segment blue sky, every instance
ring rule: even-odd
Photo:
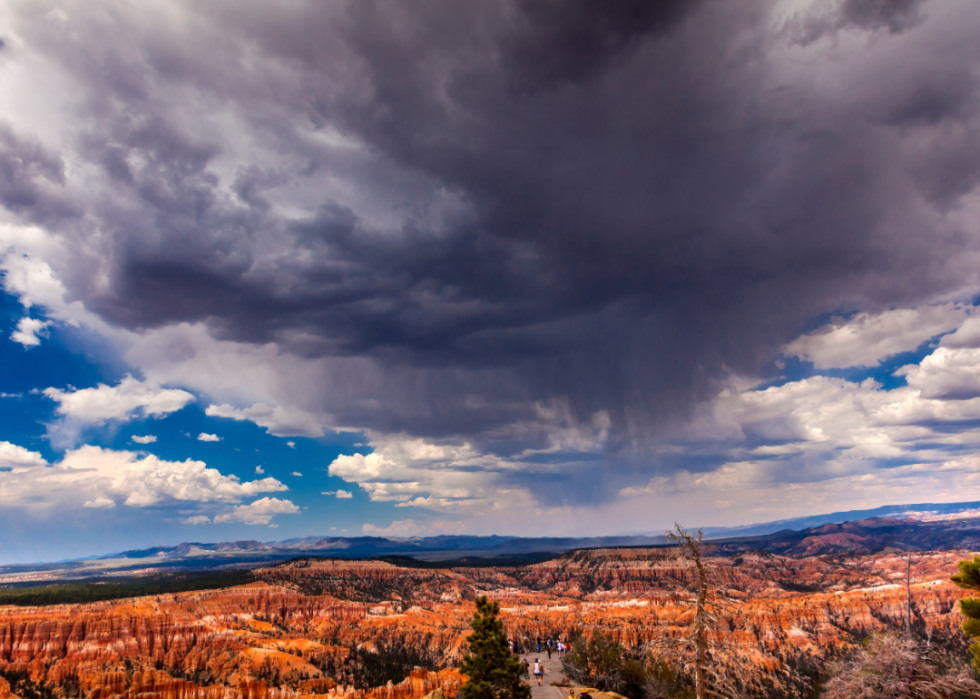
[[[167,507],[136,511],[76,510],[60,513],[6,510],[0,517],[5,533],[0,539],[0,561],[35,561],[86,556],[185,541],[219,541],[249,539],[269,541],[314,535],[334,536],[361,535],[363,522],[392,518],[392,504],[370,502],[365,494],[342,480],[327,475],[327,467],[339,455],[371,452],[358,445],[364,437],[354,432],[330,433],[321,438],[273,437],[255,423],[206,416],[198,401],[160,418],[140,418],[85,430],[83,442],[110,449],[151,453],[167,461],[199,460],[224,474],[246,481],[256,479],[256,466],[288,486],[287,497],[301,509],[301,514],[275,517],[275,527],[230,523],[191,526],[181,522],[182,517]],[[25,346],[9,339],[24,313],[17,297],[0,293],[2,316],[0,351],[0,439],[40,453],[48,463],[56,463],[64,452],[51,447],[46,425],[56,420],[56,403],[38,391],[51,387],[80,389],[117,383],[128,373],[115,356],[68,325],[51,326],[38,346]],[[321,492],[346,489],[353,496],[348,500],[325,495]],[[155,435],[157,441],[143,445],[133,441],[133,436]],[[202,433],[217,435],[221,441],[207,442],[196,439]]]

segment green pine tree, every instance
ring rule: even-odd
[[[965,634],[969,637],[978,641],[969,647],[974,656],[973,663],[974,667],[980,670],[980,598],[970,597],[960,600],[960,607],[963,614],[966,618],[962,627]],[[952,581],[963,588],[980,592],[980,555],[971,560],[959,562],[960,572],[952,576]]]
[[[473,633],[468,637],[469,653],[464,657],[460,671],[468,677],[459,694],[459,699],[530,699],[531,693],[530,687],[522,683],[523,667],[511,653],[503,624],[498,618],[499,603],[489,601],[485,596],[476,598],[477,609],[472,622]]]

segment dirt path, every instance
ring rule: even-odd
[[[531,667],[531,679],[532,699],[564,699],[568,694],[568,690],[552,686],[551,682],[560,682],[565,678],[560,660],[557,653],[552,653],[552,657],[549,661],[546,651],[539,654],[533,652],[521,656],[522,660],[526,657]],[[538,686],[533,674],[534,659],[539,659],[544,667],[545,673],[542,687]]]

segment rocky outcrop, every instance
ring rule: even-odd
[[[442,665],[456,665],[464,652],[475,594],[485,594],[499,600],[508,633],[520,643],[547,636],[603,631],[630,648],[646,647],[663,636],[685,634],[692,619],[691,564],[668,549],[609,549],[574,552],[545,563],[525,567],[439,570],[404,568],[383,562],[305,560],[256,571],[264,582],[242,587],[82,605],[35,608],[0,608],[0,669],[28,674],[32,681],[93,699],[300,699],[421,699],[439,689],[449,699],[458,692],[462,678],[452,669],[436,673],[417,669],[401,682],[365,690],[352,687],[351,654],[402,648],[428,655]],[[898,627],[904,614],[906,557],[900,553],[854,556],[793,557],[749,551],[710,558],[712,580],[736,601],[726,613],[739,643],[756,655],[762,672],[776,671],[795,658],[817,659],[855,643],[870,630]],[[913,621],[916,625],[952,635],[961,621],[956,603],[964,593],[948,581],[959,560],[973,554],[967,551],[920,554],[912,564]]]
[[[471,584],[468,579],[449,570],[437,570],[401,567],[382,561],[366,561],[313,558],[294,561],[287,564],[254,570],[256,575],[273,584],[284,584],[308,594],[326,594],[348,600],[380,603],[386,602],[398,611],[409,606],[418,597],[426,598],[428,591],[435,589],[442,591],[466,588]]]

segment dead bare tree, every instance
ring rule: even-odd
[[[907,558],[906,585],[906,596],[907,594],[905,613],[905,638],[911,638],[911,591],[910,587],[911,575],[911,569],[912,553],[908,551]]]
[[[731,628],[723,619],[739,621],[742,614],[722,591],[722,586],[713,581],[705,558],[708,548],[700,529],[694,534],[675,522],[675,529],[666,533],[667,539],[677,545],[681,554],[692,563],[695,574],[695,617],[689,633],[681,638],[664,637],[652,644],[652,649],[657,650],[665,661],[678,666],[693,666],[697,698],[739,699],[745,696],[747,685],[745,669],[749,660],[739,647]]]
[[[667,537],[679,546],[686,556],[690,558],[694,563],[698,577],[695,620],[691,638],[695,651],[695,661],[694,659],[696,691],[698,699],[706,699],[707,695],[708,650],[707,629],[707,604],[708,592],[707,577],[703,560],[704,549],[703,532],[699,529],[696,538],[675,522],[677,533],[667,531]]]

